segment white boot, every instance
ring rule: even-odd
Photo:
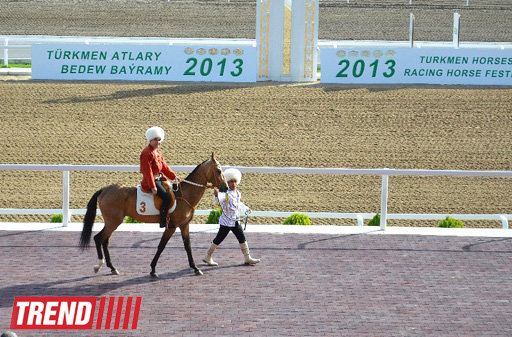
[[[244,256],[245,261],[245,264],[250,264],[252,265],[257,263],[260,262],[260,259],[255,259],[250,256],[250,251],[246,240],[245,242],[240,244],[241,249]]]
[[[217,263],[212,259],[212,255],[218,245],[217,245],[212,242],[210,246],[207,251],[205,258],[203,260],[207,265],[212,266],[218,266],[218,263]]]

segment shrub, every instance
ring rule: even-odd
[[[367,225],[370,226],[380,226],[380,215],[378,212],[368,223]]]
[[[141,223],[141,222],[134,219],[129,216],[127,216],[125,220],[126,223]]]
[[[55,214],[57,215],[53,215],[50,221],[52,223],[62,223],[63,221],[63,215],[61,214]]]
[[[282,224],[287,225],[311,225],[311,222],[308,216],[300,213],[294,213],[282,222]]]
[[[442,220],[438,223],[438,227],[447,228],[464,228],[462,221],[458,220],[455,219],[448,216],[446,218]]]
[[[222,209],[220,208],[213,210],[210,211],[206,224],[218,224],[219,222],[220,215],[222,214]]]

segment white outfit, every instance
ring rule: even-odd
[[[255,259],[251,257],[247,241],[246,242],[242,227],[238,222],[240,219],[240,214],[245,212],[249,209],[245,204],[241,202],[241,194],[237,189],[233,190],[230,189],[226,192],[218,192],[218,196],[214,196],[214,200],[220,203],[223,211],[219,219],[220,226],[216,237],[212,242],[203,261],[210,266],[216,266],[219,264],[213,260],[212,255],[216,248],[224,239],[228,234],[232,230],[239,241],[240,247],[244,256],[244,263],[248,265],[253,265],[259,263],[261,259]]]
[[[240,220],[240,214],[245,212],[249,209],[241,200],[241,194],[237,189],[233,190],[229,189],[227,192],[219,192],[218,196],[214,196],[215,201],[220,203],[223,211],[219,219],[219,224],[223,226],[232,227],[236,226],[235,222]]]

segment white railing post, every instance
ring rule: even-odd
[[[501,215],[500,218],[500,219],[502,223],[502,227],[503,229],[507,229],[509,228],[508,221],[507,217],[505,215]]]
[[[4,40],[4,44],[5,46],[3,55],[4,61],[5,66],[8,66],[9,62],[8,53],[8,38],[5,38]]]
[[[455,48],[459,48],[460,38],[459,39],[460,23],[460,14],[458,13],[454,13],[453,33],[453,43]]]
[[[383,175],[382,178],[381,202],[381,210],[380,225],[380,229],[384,231],[386,228],[387,213],[388,191],[388,180],[389,176],[387,175]]]
[[[362,215],[361,214],[357,214],[356,217],[357,221],[357,225],[360,226],[364,226],[364,220]]]
[[[63,227],[67,227],[71,219],[71,216],[69,208],[69,197],[70,193],[69,182],[70,172],[68,171],[63,171],[63,198],[62,205]]]
[[[414,46],[414,30],[415,18],[413,13],[410,13],[410,24],[409,33],[410,47],[413,48]]]

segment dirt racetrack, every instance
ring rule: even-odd
[[[263,83],[242,85],[228,84],[75,82],[49,82],[0,77],[1,116],[0,163],[137,164],[140,151],[145,144],[144,131],[151,125],[161,125],[168,134],[162,148],[169,163],[175,165],[195,165],[206,159],[213,150],[223,165],[379,168],[511,170],[512,88],[401,86],[348,86]],[[0,31],[4,34],[19,34],[130,36],[223,37],[254,38],[254,3],[241,1],[222,2],[104,1],[5,1],[0,16]],[[462,36],[465,41],[512,41],[512,1],[472,1],[468,8],[463,1],[419,1],[413,6],[406,5],[406,1],[351,1],[350,5],[338,1],[321,3],[320,39],[366,39],[407,40],[408,12],[416,12],[417,40],[450,40],[453,11],[462,13]],[[241,186],[246,203],[256,210],[356,212],[378,212],[380,200],[380,177],[340,176],[301,176],[245,174]],[[511,180],[482,178],[427,178],[391,177],[388,211],[394,213],[512,213]],[[61,174],[48,172],[8,172],[0,171],[0,208],[61,208]],[[136,185],[140,179],[139,174],[71,173],[71,208],[84,208],[91,195],[106,184],[117,182]],[[49,216],[23,216],[2,215],[0,221],[48,220]],[[355,224],[354,220],[314,219],[315,224]],[[389,221],[391,225],[430,226],[436,222]],[[468,226],[500,227],[499,222],[464,222]],[[199,205],[199,209],[216,207],[208,194]],[[256,218],[253,222],[264,223],[270,219]]]

